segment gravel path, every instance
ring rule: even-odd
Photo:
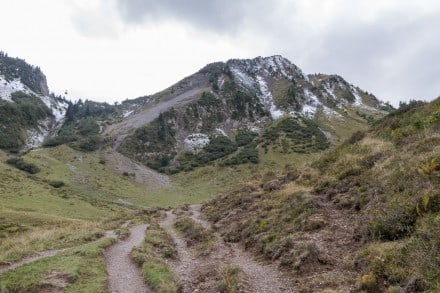
[[[117,243],[110,247],[105,252],[105,259],[108,275],[108,282],[107,287],[109,292],[114,293],[139,293],[150,292],[144,282],[139,268],[130,257],[130,253],[133,247],[139,245],[143,240],[145,236],[146,224],[135,226],[130,229],[131,232],[130,237],[125,240],[117,242]]]

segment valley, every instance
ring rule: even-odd
[[[440,167],[439,147],[440,99],[430,103],[414,101],[395,109],[337,75],[307,74],[282,56],[276,56],[212,63],[161,92],[112,105],[85,100],[71,101],[49,93],[44,74],[22,60],[1,56],[0,61],[0,232],[0,292],[435,292],[440,289],[439,189]]]

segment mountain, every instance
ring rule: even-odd
[[[438,292],[440,288],[440,191],[440,98],[430,103],[412,101],[389,114],[391,107],[336,75],[306,74],[285,58],[278,56],[213,63],[159,93],[111,105],[86,100],[73,102],[48,94],[45,78],[39,69],[19,59],[0,54],[1,65],[0,138],[0,292],[106,292],[114,282],[127,286],[127,278],[118,278],[108,261],[131,257],[138,265],[123,270],[130,280],[135,275],[153,291],[168,292],[356,292]],[[41,137],[34,146],[29,139],[37,134]],[[145,165],[164,173],[159,174]]]
[[[229,156],[229,161],[225,164],[255,161],[255,145],[265,145],[265,150],[278,144],[286,152],[314,152],[324,149],[329,145],[343,139],[354,131],[365,127],[367,123],[386,114],[391,107],[379,101],[372,95],[347,82],[339,76],[318,74],[308,76],[283,56],[261,57],[243,60],[233,59],[226,62],[213,63],[165,90],[154,95],[125,101],[118,105],[85,101],[71,103],[60,97],[49,95],[46,78],[39,68],[33,66],[18,58],[11,58],[1,52],[0,57],[0,93],[3,117],[0,148],[12,150],[26,149],[43,145],[53,146],[65,143],[82,150],[96,150],[100,144],[110,143],[116,150],[159,171],[170,173],[186,170]],[[13,133],[10,129],[20,129]]]
[[[35,67],[18,58],[13,58],[6,56],[8,55],[0,51],[0,148],[7,149],[15,152],[22,148],[31,148],[41,146],[43,140],[62,124],[67,107],[67,101],[49,94],[46,78],[39,67]]]
[[[109,126],[104,132],[109,140],[114,140],[113,146],[122,153],[159,171],[171,173],[187,170],[223,158],[230,158],[223,164],[232,164],[251,161],[256,161],[256,145],[263,146],[266,150],[277,145],[285,152],[298,152],[307,153],[323,150],[331,144],[344,139],[356,130],[364,128],[368,123],[388,113],[391,107],[381,102],[374,96],[349,83],[339,76],[318,74],[306,75],[296,66],[281,56],[241,60],[233,59],[225,63],[219,62],[210,64],[199,71],[167,89],[155,95],[125,102],[121,106],[126,108],[122,121]]]

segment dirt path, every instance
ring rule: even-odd
[[[120,293],[135,293],[150,292],[144,282],[139,268],[133,261],[130,256],[130,253],[133,247],[139,245],[145,237],[146,224],[135,226],[130,229],[131,232],[130,237],[125,240],[117,242],[117,243],[107,249],[104,254],[108,275],[108,282],[107,287],[109,292]]]
[[[12,270],[20,266],[36,261],[40,259],[54,256],[67,250],[71,248],[62,248],[64,249],[49,250],[36,253],[30,256],[28,256],[18,261],[8,264],[4,265],[0,265],[0,273],[6,272],[7,271]],[[116,233],[112,230],[107,230],[104,235],[107,237],[117,238],[117,237]]]
[[[226,243],[223,240],[217,233],[215,233],[216,243],[213,249],[209,255],[197,258],[193,257],[189,251],[184,240],[179,237],[172,227],[173,222],[177,216],[170,211],[168,211],[165,218],[160,225],[171,235],[175,242],[180,259],[180,261],[169,263],[179,277],[183,285],[183,292],[217,292],[216,284],[208,279],[212,277],[207,270],[218,270],[223,264],[231,264],[240,268],[244,275],[245,291],[263,293],[294,292],[291,280],[284,276],[277,270],[276,266],[263,264],[254,260],[251,255],[243,250],[239,245]],[[190,205],[191,218],[205,228],[210,228],[210,223],[202,219],[200,213],[200,205]]]
[[[176,233],[173,228],[173,223],[177,216],[170,211],[167,210],[165,219],[159,225],[172,237],[175,244],[175,247],[178,253],[179,257],[179,261],[169,261],[168,263],[173,269],[179,278],[183,286],[183,292],[192,292],[191,287],[191,278],[192,280],[191,272],[194,268],[197,263],[191,254],[187,249],[186,242],[181,238]]]
[[[135,162],[116,151],[111,151],[105,154],[106,160],[108,161],[109,165],[113,167],[116,172],[122,173],[126,172],[130,174],[130,173],[134,173],[136,182],[143,183],[149,186],[155,186],[166,187],[170,186],[170,181],[169,176],[163,175],[148,168],[141,164]]]
[[[245,276],[251,292],[267,293],[288,292],[294,292],[292,289],[291,280],[281,274],[275,265],[261,263],[254,260],[251,254],[245,251],[236,243],[225,243],[221,237],[221,236],[216,233],[217,243],[212,255],[214,259],[224,259],[232,264],[241,268]],[[201,218],[200,209],[202,205],[191,205],[190,209],[192,213],[191,218],[200,224],[205,228],[209,228],[211,224]]]
[[[6,272],[7,271],[12,270],[20,266],[36,261],[40,259],[49,257],[54,256],[59,253],[61,253],[67,250],[69,248],[64,248],[66,249],[51,250],[40,252],[30,256],[26,257],[19,261],[12,263],[6,265],[0,266],[0,273]]]

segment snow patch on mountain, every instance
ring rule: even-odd
[[[220,128],[216,128],[215,130],[217,134],[227,137],[227,135],[225,131],[224,130]]]
[[[324,106],[323,107],[323,112],[326,117],[332,119],[330,118],[335,118],[341,120],[345,119],[344,118],[341,114],[334,110],[328,107]]]
[[[325,90],[327,94],[331,96],[333,99],[338,100],[339,100],[335,94],[334,93],[334,86],[330,86],[329,84],[325,84],[324,87]]]
[[[209,144],[210,140],[208,135],[201,133],[195,133],[188,135],[184,140],[184,146],[185,150],[195,153],[196,153],[204,147]]]
[[[128,117],[136,111],[134,110],[126,110],[128,111],[124,111],[122,114],[123,117],[126,118]]]
[[[11,81],[7,81],[4,77],[4,76],[0,75],[0,98],[10,102],[12,102],[12,98],[11,97],[13,92],[21,91],[27,94],[33,94],[33,92],[18,79],[18,78]]]
[[[68,105],[67,103],[62,103],[57,106],[54,106],[52,105],[51,109],[56,121],[56,124],[58,124],[63,121],[64,121]]]
[[[45,139],[49,134],[49,132],[47,130],[43,129],[38,130],[34,129],[30,129],[28,130],[27,131],[27,137],[26,148],[29,149],[40,147]]]
[[[224,77],[223,75],[219,77],[217,84],[219,89],[222,89],[223,86],[225,81],[225,75]]]
[[[246,73],[240,70],[239,68],[231,67],[231,71],[235,78],[238,79],[239,82],[246,87],[246,88],[251,89],[255,88],[255,84],[254,86],[255,81]]]
[[[283,116],[284,112],[277,108],[274,103],[272,94],[270,92],[266,82],[262,76],[257,76],[256,78],[259,85],[260,93],[258,96],[262,104],[270,111],[272,118],[276,120]]]
[[[51,119],[46,119],[42,121],[41,121],[36,129],[28,129],[27,132],[26,149],[31,149],[39,147],[42,145],[46,137],[50,136],[50,131],[49,131],[51,123],[52,123]]]
[[[358,106],[363,105],[361,96],[359,94],[358,90],[352,85],[350,85],[350,88],[351,92],[355,97],[354,105]]]
[[[39,147],[41,146],[45,138],[47,137],[63,124],[68,106],[68,103],[59,100],[55,100],[53,97],[45,96],[36,93],[31,90],[25,85],[21,81],[19,78],[9,81],[5,77],[0,74],[0,99],[13,103],[12,94],[16,92],[20,92],[37,97],[51,110],[53,116],[54,117],[39,121],[37,125],[27,130],[27,139],[26,148],[29,149]]]
[[[262,130],[258,127],[254,125],[250,125],[252,126],[248,126],[248,130],[255,133],[259,134],[261,131]]]
[[[322,105],[318,98],[311,92],[307,89],[304,90],[304,95],[306,98],[306,102],[303,107],[301,113],[305,115],[307,117],[311,119],[315,116],[318,110]]]
[[[273,57],[269,57],[268,60],[275,72],[279,72],[282,76],[290,80],[294,79],[293,78],[293,76],[286,71],[288,71],[287,66],[286,60],[283,57],[279,56],[271,56]]]
[[[380,109],[375,108],[367,105],[363,103],[362,98],[359,93],[359,90],[355,87],[352,85],[350,85],[350,89],[355,98],[355,102],[353,104],[358,107],[364,110],[374,113],[378,113],[387,114],[387,112]],[[383,104],[383,103],[384,102],[380,103]]]

